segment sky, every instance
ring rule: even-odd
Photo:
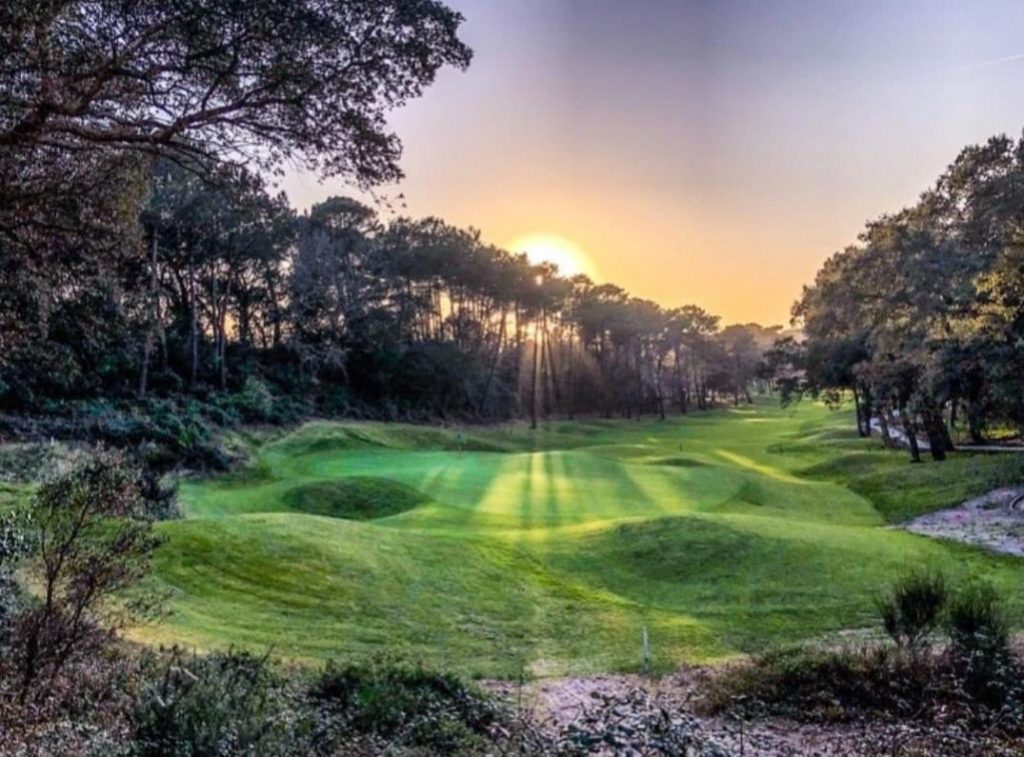
[[[667,306],[695,303],[731,322],[788,323],[790,306],[827,256],[853,242],[866,220],[913,203],[965,145],[1024,129],[1024,2],[1010,0],[447,0],[466,17],[462,36],[476,51],[468,72],[445,70],[423,96],[394,114],[390,122],[403,141],[405,181],[381,194],[405,197],[404,215],[439,216],[452,223],[479,228],[487,241],[512,249],[524,236],[551,235],[567,240],[588,257],[591,276]],[[323,182],[297,171],[287,175],[283,188],[300,209],[333,194],[358,194],[339,181]]]

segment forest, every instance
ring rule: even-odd
[[[12,242],[10,254],[4,311],[12,326],[0,371],[0,400],[7,411],[43,411],[61,401],[175,399],[247,392],[289,401],[293,413],[403,420],[459,419],[479,421],[591,414],[631,416],[703,409],[714,400],[749,401],[753,382],[767,383],[760,358],[779,331],[752,324],[720,327],[718,318],[693,305],[670,309],[633,297],[618,286],[559,276],[556,267],[488,245],[473,229],[458,229],[436,218],[382,220],[379,211],[348,198],[333,197],[298,215],[253,174],[237,168],[215,170],[212,180],[169,161],[156,161],[139,174],[138,194],[121,200],[133,213],[110,243],[118,250],[61,252],[61,268],[31,269],[28,252]]]

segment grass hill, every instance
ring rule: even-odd
[[[951,503],[970,488],[962,482],[969,469],[976,488],[1019,473],[998,460],[965,458],[910,467],[902,453],[876,450],[877,441],[856,440],[848,416],[808,404],[786,410],[767,403],[668,420],[551,423],[533,432],[521,426],[459,431],[372,423],[312,423],[260,449],[250,467],[226,478],[183,483],[185,519],[160,525],[169,540],[158,556],[155,581],[172,592],[172,614],[163,624],[138,630],[139,638],[208,648],[238,646],[273,650],[287,657],[361,659],[389,651],[471,675],[504,676],[634,670],[640,666],[642,628],[648,627],[655,668],[719,659],[771,645],[872,625],[874,593],[912,563],[938,565],[955,580],[984,576],[1016,598],[1024,587],[1024,568],[1015,560],[885,527],[900,516]]]

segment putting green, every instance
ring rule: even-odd
[[[872,597],[911,563],[940,566],[955,579],[984,576],[1016,598],[1024,584],[1024,573],[1017,561],[888,529],[874,502],[852,491],[830,463],[865,457],[879,478],[904,467],[901,453],[881,453],[849,433],[850,417],[811,404],[784,410],[765,400],[755,406],[662,421],[610,421],[549,424],[534,432],[519,426],[464,432],[385,424],[310,424],[260,450],[252,467],[226,478],[182,484],[185,519],[160,525],[169,540],[157,557],[155,581],[172,592],[171,615],[163,624],[138,630],[142,639],[211,648],[232,645],[266,649],[294,658],[361,658],[390,651],[468,674],[510,676],[636,670],[642,663],[641,637],[647,627],[655,668],[668,669],[682,662],[720,659],[770,645],[873,624]]]

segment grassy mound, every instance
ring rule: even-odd
[[[142,638],[215,649],[234,645],[306,659],[340,657],[357,662],[394,649],[444,669],[489,676],[546,675],[636,670],[642,663],[641,638],[647,627],[655,669],[668,670],[685,660],[703,662],[872,624],[876,590],[910,565],[947,565],[952,579],[984,577],[1012,598],[1014,618],[1024,617],[1024,566],[1014,560],[884,527],[896,498],[913,498],[916,507],[940,489],[959,492],[965,481],[986,484],[1005,474],[999,461],[974,457],[910,466],[903,451],[881,452],[876,441],[857,440],[849,413],[833,413],[810,403],[787,409],[768,403],[661,421],[607,421],[543,426],[534,433],[522,425],[467,431],[457,448],[458,432],[383,424],[311,424],[257,451],[258,475],[182,482],[181,499],[187,519],[159,526],[170,539],[157,558],[156,581],[172,591],[174,613],[164,624],[140,630]],[[308,518],[307,512],[335,516],[333,520]],[[983,475],[968,474],[974,465],[987,466]]]
[[[362,476],[356,476],[342,479],[303,484],[289,490],[284,499],[289,508],[302,513],[353,520],[368,520],[392,516],[431,502],[431,498],[414,488],[404,484],[386,479]]]

